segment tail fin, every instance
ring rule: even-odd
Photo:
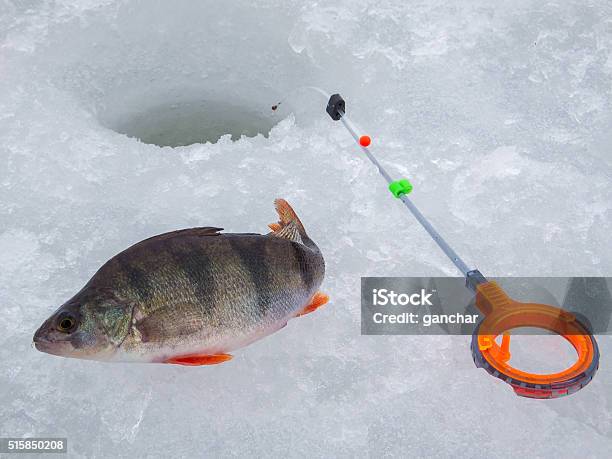
[[[285,227],[292,222],[294,222],[295,226],[299,233],[302,238],[307,237],[307,235],[303,225],[295,212],[286,200],[278,198],[274,201],[276,210],[278,214],[280,219],[278,223],[280,229]]]

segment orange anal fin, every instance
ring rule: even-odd
[[[313,312],[317,309],[325,304],[329,301],[329,296],[321,292],[317,292],[313,297],[308,305],[304,307],[301,311],[296,314],[296,318],[310,313]]]
[[[274,232],[276,232],[280,231],[282,227],[281,226],[279,223],[272,223],[267,226]]]
[[[174,357],[166,360],[164,363],[176,364],[181,365],[189,366],[193,366],[210,365],[219,364],[232,359],[233,356],[229,354],[205,355],[199,355],[189,355]]]

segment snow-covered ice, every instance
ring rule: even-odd
[[[376,457],[383,455],[493,457],[607,457],[612,447],[612,339],[600,336],[601,367],[593,383],[573,396],[547,402],[517,398],[507,386],[472,365],[468,337],[404,337],[360,336],[359,276],[390,275],[423,276],[456,274],[452,265],[400,204],[391,200],[384,183],[339,124],[331,122],[322,109],[326,100],[311,91],[295,91],[276,114],[269,107],[299,86],[314,85],[344,94],[352,119],[373,137],[372,149],[394,175],[408,176],[415,186],[414,201],[471,265],[490,275],[612,275],[612,156],[612,10],[605,0],[474,2],[375,0],[300,1],[170,2],[89,0],[0,0],[0,436],[68,436],[70,454],[84,457],[173,456]],[[323,290],[333,298],[330,305],[237,353],[233,361],[216,367],[188,368],[166,365],[112,364],[55,358],[31,348],[32,333],[51,311],[77,291],[105,260],[135,242],[170,229],[212,225],[231,231],[262,231],[276,218],[271,201],[282,196],[293,204],[329,265]]]

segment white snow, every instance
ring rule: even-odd
[[[605,0],[549,2],[338,0],[331,5],[296,0],[157,2],[144,1],[0,0],[0,436],[68,436],[71,457],[151,456],[378,457],[382,455],[460,457],[607,457],[612,447],[612,340],[600,336],[601,368],[591,385],[571,397],[546,402],[515,397],[510,388],[472,365],[468,337],[400,337],[360,336],[360,276],[454,275],[454,268],[409,214],[389,194],[382,179],[354,145],[350,135],[322,111],[326,101],[315,92],[292,90],[307,84],[344,94],[351,118],[373,137],[372,150],[394,175],[405,175],[415,184],[414,201],[469,263],[478,266],[485,275],[612,275],[611,52],[610,7]],[[171,229],[211,225],[231,231],[266,231],[266,224],[276,220],[272,201],[282,196],[292,203],[325,256],[328,267],[324,290],[332,297],[329,305],[239,352],[229,364],[201,368],[103,363],[56,358],[31,348],[32,333],[55,308],[79,290],[104,261],[136,241]],[[277,113],[269,107],[291,92]],[[168,112],[174,110],[182,122],[178,126]]]

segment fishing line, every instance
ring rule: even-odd
[[[314,86],[301,86],[292,90],[288,93],[286,95],[283,99],[272,106],[271,109],[274,111],[276,111],[282,103],[296,94],[305,90],[310,90],[314,91],[319,94],[321,94],[327,101],[330,97],[330,94],[318,87]]]

